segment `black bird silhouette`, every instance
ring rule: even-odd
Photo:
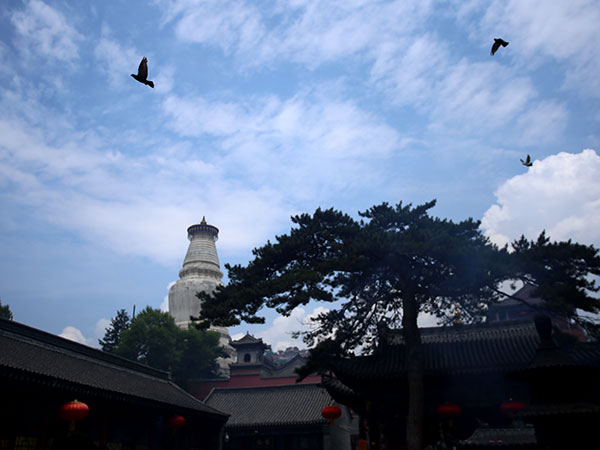
[[[136,76],[136,74],[130,74],[134,79],[153,88],[155,87],[153,81],[147,80],[148,73],[147,58],[143,57],[138,68],[138,72]]]
[[[495,37],[493,46],[492,46],[490,54],[493,55],[494,55],[499,48],[500,46],[505,47],[510,43],[508,42],[507,42],[500,38],[496,38]]]
[[[529,154],[528,154],[525,161],[522,159],[520,159],[521,163],[526,166],[529,167],[533,166],[532,165],[531,158]]]

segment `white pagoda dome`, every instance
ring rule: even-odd
[[[223,275],[221,271],[215,242],[218,237],[219,230],[215,226],[209,225],[203,216],[201,223],[190,226],[187,231],[190,243],[181,269],[179,273],[180,279],[169,289],[169,312],[174,318],[177,325],[182,328],[187,328],[191,322],[190,316],[198,316],[201,309],[201,302],[196,295],[200,291],[210,293],[214,291],[217,286],[221,285]],[[231,354],[234,350],[229,344],[231,340],[226,327],[211,327],[210,330],[220,333],[220,344]],[[225,361],[218,361],[222,368],[226,367]]]

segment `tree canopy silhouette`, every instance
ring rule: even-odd
[[[318,316],[316,328],[305,334],[305,341],[311,345],[330,335],[342,350],[348,352],[360,346],[368,347],[374,344],[382,327],[402,327],[409,354],[409,409],[408,424],[409,448],[422,448],[423,406],[423,358],[417,320],[419,312],[428,312],[448,321],[459,308],[463,321],[476,320],[484,304],[497,298],[498,293],[490,289],[507,276],[503,265],[498,263],[507,252],[492,245],[479,229],[479,223],[470,219],[458,222],[432,217],[428,212],[436,203],[432,201],[419,206],[379,204],[360,214],[360,221],[333,209],[317,209],[314,215],[304,214],[291,218],[296,227],[288,234],[276,237],[276,241],[254,250],[254,258],[246,267],[226,265],[230,279],[229,285],[219,287],[213,295],[201,293],[203,327],[212,324],[228,326],[244,322],[259,323],[265,320],[256,314],[262,306],[274,308],[282,314],[288,314],[296,307],[314,300],[339,303],[338,307]]]
[[[305,372],[325,368],[329,353],[347,354],[360,346],[365,352],[376,343],[384,329],[401,327],[407,348],[409,398],[407,428],[408,449],[422,449],[424,391],[423,382],[423,358],[417,318],[420,313],[428,313],[438,317],[442,323],[454,321],[458,314],[462,323],[483,319],[486,305],[504,297],[498,287],[503,281],[519,279],[538,285],[539,294],[548,300],[550,306],[560,308],[575,318],[577,309],[598,313],[598,299],[590,295],[598,290],[589,275],[597,275],[600,265],[597,249],[570,242],[550,243],[544,233],[535,241],[520,240],[513,243],[513,251],[493,245],[482,233],[479,222],[469,219],[459,222],[429,216],[429,211],[437,202],[432,201],[418,206],[382,203],[359,213],[359,220],[333,209],[317,209],[313,215],[303,214],[292,217],[293,226],[289,233],[276,237],[276,241],[253,250],[254,259],[245,266],[225,264],[230,281],[211,294],[198,293],[203,305],[199,319],[199,327],[236,325],[244,321],[250,323],[264,323],[258,311],[265,306],[287,315],[296,307],[312,301],[336,302],[331,310],[320,314],[313,329],[304,333],[305,342],[310,345],[322,342],[313,352]]]
[[[143,363],[158,369],[171,371],[174,379],[181,384],[185,384],[188,380],[205,376],[212,376],[217,369],[216,358],[220,356],[225,356],[219,346],[219,335],[215,332],[200,330],[193,327],[186,329],[179,328],[170,314],[148,306],[141,311],[131,322],[130,326],[121,332],[121,338],[112,353]]]
[[[103,351],[108,352],[113,352],[120,342],[122,333],[129,328],[131,320],[128,313],[125,309],[119,309],[115,317],[111,319],[111,323],[105,330],[105,334],[103,338],[98,340],[99,343]]]

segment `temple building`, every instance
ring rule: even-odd
[[[187,328],[191,322],[190,317],[199,315],[201,308],[201,302],[196,295],[199,291],[209,293],[215,290],[217,286],[221,285],[223,275],[221,271],[216,246],[219,231],[217,227],[208,224],[203,216],[201,223],[192,225],[187,229],[188,238],[190,242],[182,267],[179,273],[180,279],[169,289],[169,312],[174,318],[177,325],[182,328]],[[234,350],[229,344],[231,340],[227,327],[211,327],[210,330],[218,332],[220,336],[220,343],[231,356]],[[228,360],[219,357],[218,361],[222,374],[226,375],[228,371]]]
[[[225,424],[228,419],[228,414],[208,406],[184,391],[172,381],[169,373],[0,317],[0,445],[0,449],[13,450],[101,449],[140,450],[176,449],[181,450],[221,450]]]
[[[424,435],[426,444],[433,445],[441,440],[447,448],[481,449],[493,447],[558,449],[575,448],[592,448],[597,445],[596,429],[600,419],[600,347],[597,342],[557,341],[558,333],[548,315],[537,314],[527,320],[502,320],[477,324],[420,329],[424,362],[425,403],[424,408],[425,424]],[[334,400],[349,407],[364,419],[370,439],[383,448],[401,448],[405,445],[408,396],[408,356],[402,330],[385,330],[379,345],[372,355],[347,358],[332,356],[328,363],[329,373],[323,376],[322,384]]]

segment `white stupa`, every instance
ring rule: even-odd
[[[191,225],[187,230],[190,243],[182,267],[179,273],[180,279],[169,289],[169,312],[174,318],[177,325],[182,328],[187,328],[191,321],[189,316],[198,316],[201,309],[201,302],[196,295],[200,291],[210,293],[218,286],[222,284],[222,275],[215,243],[218,237],[219,230],[214,226],[208,225],[204,217],[200,224]],[[231,340],[227,328],[223,327],[211,327],[211,330],[220,333],[220,344],[231,354],[235,351],[229,344]],[[228,372],[228,365],[226,360],[219,358],[219,364],[223,371]]]

